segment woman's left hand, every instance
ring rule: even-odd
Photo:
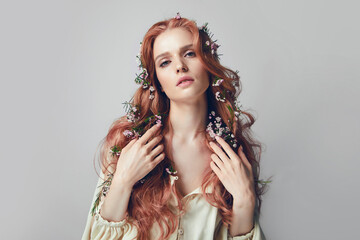
[[[210,145],[215,152],[211,156],[212,161],[211,161],[210,165],[212,169],[219,178],[222,183],[228,192],[232,195],[234,199],[234,203],[240,208],[248,208],[252,209],[255,205],[255,199],[254,180],[253,176],[252,167],[242,150],[242,145],[238,149],[238,154],[236,154],[230,146],[225,140],[220,137],[216,137],[217,141],[225,151],[225,152],[216,144],[210,141]]]

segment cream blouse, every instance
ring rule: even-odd
[[[186,211],[184,215],[179,218],[179,225],[176,231],[170,236],[169,240],[243,240],[264,240],[262,237],[262,232],[256,217],[254,221],[255,223],[254,228],[248,233],[244,235],[232,237],[231,236],[228,229],[221,221],[221,216],[217,208],[209,204],[201,194],[201,186],[182,198],[181,202],[186,204]],[[125,219],[119,222],[110,222],[102,218],[103,217],[99,214],[104,197],[99,205],[98,210],[94,216],[91,215],[91,210],[97,195],[102,188],[97,187],[95,191],[94,195],[88,216],[86,226],[81,240],[113,240],[117,239],[126,240],[130,240],[136,236],[137,230],[135,226],[131,226]],[[159,225],[155,223],[150,230],[151,240],[159,239],[160,235]],[[102,183],[103,175],[101,175],[98,181],[98,186]],[[175,181],[175,177],[171,175],[170,176],[172,186]],[[207,193],[211,193],[211,188],[207,188],[205,192]],[[177,206],[177,203],[173,202],[173,206]]]

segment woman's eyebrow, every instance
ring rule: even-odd
[[[186,45],[180,48],[180,51],[182,51],[193,46],[193,44],[189,44],[187,45]],[[155,58],[155,63],[157,60],[157,59],[168,54],[169,54],[169,52],[165,52],[159,55]]]

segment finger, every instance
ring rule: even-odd
[[[219,158],[216,154],[211,154],[210,158],[211,156],[211,158],[216,164],[220,170],[223,170],[224,168],[224,164]]]
[[[155,149],[152,150],[152,151],[149,155],[151,158],[152,159],[156,156],[162,152],[164,147],[163,144],[158,145]]]
[[[138,140],[136,138],[133,139],[126,145],[130,147]]]
[[[214,151],[222,161],[223,162],[226,164],[230,164],[230,160],[226,155],[222,149],[214,143],[212,142],[210,142],[210,145]]]
[[[151,128],[146,131],[144,135],[140,137],[138,141],[143,145],[149,140],[151,136],[152,136],[160,129],[160,125],[156,124],[155,125],[151,127]]]
[[[147,149],[151,150],[162,140],[163,136],[164,135],[160,135],[158,136],[157,136],[152,139],[145,145]]]
[[[165,157],[165,153],[162,153],[156,157],[150,164],[151,164],[151,167],[152,169],[160,163]]]
[[[251,163],[250,163],[242,149],[242,146],[240,146],[238,150],[239,155],[242,162],[249,170],[251,172],[252,172],[252,168]]]
[[[131,147],[136,141],[136,139],[133,139],[127,143],[123,149],[124,151],[130,149],[128,148],[132,148]]]
[[[212,160],[210,163],[210,166],[215,173],[221,181],[222,178],[222,175],[220,170]]]
[[[215,137],[217,141],[222,147],[229,157],[231,159],[236,159],[237,155],[236,154],[230,146],[223,138],[217,136]]]

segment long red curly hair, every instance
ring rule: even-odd
[[[157,77],[153,57],[153,45],[156,37],[168,29],[181,27],[189,31],[192,35],[196,54],[200,59],[208,73],[210,86],[206,91],[208,103],[208,113],[213,111],[222,118],[224,124],[231,129],[238,143],[235,152],[241,143],[244,153],[252,166],[255,185],[256,201],[256,214],[260,214],[261,198],[265,191],[265,185],[259,183],[260,164],[259,164],[262,146],[252,138],[250,127],[255,123],[254,117],[249,113],[242,110],[238,120],[234,120],[234,115],[231,111],[237,110],[236,99],[241,91],[240,78],[236,72],[221,65],[217,53],[213,54],[209,48],[204,47],[207,40],[211,43],[211,37],[206,31],[202,31],[197,27],[196,22],[185,18],[178,19],[172,18],[154,24],[146,33],[141,45],[141,63],[148,73],[148,80],[155,89],[154,93],[154,99],[149,100],[150,92],[148,88],[139,87],[130,101],[132,106],[140,106],[140,111],[137,122],[128,122],[127,116],[123,116],[114,121],[102,143],[100,155],[102,172],[106,175],[116,168],[118,157],[109,154],[110,147],[117,145],[121,149],[127,145],[131,139],[125,136],[123,132],[141,124],[146,132],[151,126],[151,122],[144,121],[151,116],[160,113],[164,113],[163,128],[159,134],[165,135],[167,132],[172,140],[172,131],[168,116],[170,105],[170,100],[161,90]],[[136,239],[144,240],[149,238],[149,230],[155,222],[159,224],[161,231],[161,239],[167,239],[176,229],[178,225],[178,212],[169,203],[174,195],[177,200],[180,215],[185,214],[184,207],[181,203],[181,197],[175,186],[170,184],[170,176],[164,169],[172,165],[171,144],[164,147],[165,158],[151,171],[147,174],[146,179],[143,183],[136,183],[133,187],[127,210],[127,221],[137,227],[138,233]],[[225,188],[215,173],[210,168],[204,176],[201,186],[203,193],[208,186],[213,187],[213,194],[202,194],[208,202],[219,209],[223,223],[227,225],[231,223],[233,197]],[[220,90],[225,93],[226,101],[222,102],[215,99],[215,93]],[[205,145],[213,152],[208,142],[213,140],[204,129]],[[211,87],[216,76],[224,80],[219,87]]]

